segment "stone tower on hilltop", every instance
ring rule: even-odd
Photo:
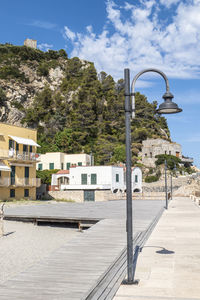
[[[35,48],[33,49],[37,49],[37,40],[29,39],[28,38],[24,41],[24,45],[28,47]]]

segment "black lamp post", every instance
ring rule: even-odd
[[[165,74],[159,70],[155,69],[146,69],[138,73],[134,78],[132,82],[132,89],[130,93],[130,73],[129,69],[124,69],[125,87],[125,112],[126,134],[126,201],[127,221],[126,225],[127,235],[127,277],[126,284],[134,284],[133,263],[133,238],[132,215],[132,197],[131,174],[131,115],[133,119],[135,116],[135,92],[134,94],[136,80],[144,73],[149,72],[155,72],[159,74],[164,78],[166,85],[166,92],[163,96],[165,101],[159,107],[157,111],[160,114],[168,114],[177,113],[183,111],[176,104],[172,102],[173,95],[170,93],[168,80]],[[131,98],[132,100],[132,106],[131,103]]]

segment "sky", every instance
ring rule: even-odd
[[[36,0],[32,1],[22,0],[1,1],[0,18],[0,43],[10,43],[21,46],[26,38],[36,39],[38,48],[44,51],[51,49],[56,50],[65,49],[70,58],[76,56],[93,62],[98,72],[104,71],[116,80],[124,77],[124,69],[129,67],[132,81],[136,74],[146,68],[155,68],[164,72],[169,80],[170,90],[174,97],[173,101],[184,110],[180,114],[165,115],[171,134],[172,141],[182,144],[182,151],[184,156],[194,157],[194,164],[200,168],[200,29],[200,0],[72,0]],[[150,102],[157,100],[159,105],[163,100],[162,96],[165,92],[165,83],[162,77],[158,74],[152,72],[141,75],[136,83],[135,90],[145,95]]]

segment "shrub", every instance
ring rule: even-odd
[[[159,180],[159,177],[155,175],[151,175],[153,176],[146,176],[145,181],[147,183],[155,182]]]

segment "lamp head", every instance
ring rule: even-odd
[[[161,104],[160,105],[158,109],[157,108],[157,113],[162,114],[170,114],[177,113],[182,111],[182,109],[178,107],[178,105],[176,103],[172,102],[172,100],[174,96],[168,91],[169,92],[166,92],[163,96],[164,102]]]

